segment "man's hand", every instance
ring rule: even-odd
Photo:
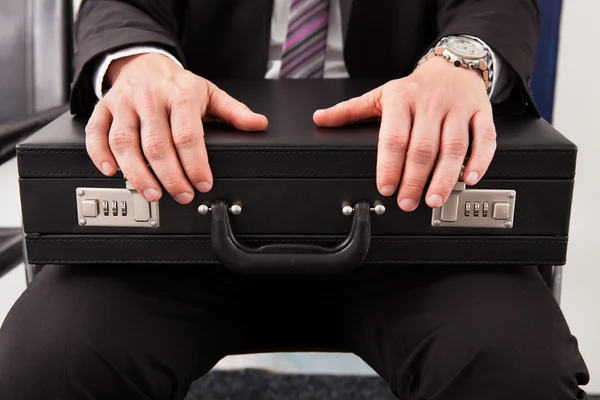
[[[113,175],[119,166],[125,177],[149,201],[157,201],[163,194],[157,178],[169,194],[182,204],[190,203],[194,196],[194,187],[201,192],[208,192],[212,187],[213,181],[204,140],[202,118],[206,116],[215,117],[242,130],[251,131],[264,130],[268,123],[266,117],[252,112],[248,107],[231,97],[212,83],[181,68],[168,58],[158,54],[145,54],[120,59],[112,63],[106,75],[111,88],[102,100],[98,102],[86,128],[86,148],[93,162],[105,175]],[[150,163],[153,173],[147,168]]]
[[[472,131],[472,146],[470,158],[464,172],[464,181],[469,185],[475,185],[487,170],[496,149],[496,135],[491,106],[480,71],[458,68],[439,57],[434,57],[420,66],[408,77],[390,82],[362,96],[343,102],[325,110],[318,110],[314,116],[315,123],[325,127],[339,126],[374,117],[381,117],[377,163],[377,188],[384,197],[394,194],[399,184],[398,205],[405,211],[412,211],[416,209],[422,196],[426,182],[433,170],[432,180],[425,197],[427,204],[433,208],[441,207],[447,200],[460,175],[469,144],[469,131]]]

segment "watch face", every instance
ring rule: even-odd
[[[460,57],[464,58],[475,59],[479,59],[483,58],[487,56],[487,52],[485,48],[482,44],[477,41],[470,38],[462,37],[452,37],[447,40],[446,47],[447,45],[448,49]]]

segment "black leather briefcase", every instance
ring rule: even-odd
[[[375,86],[374,82],[337,80],[287,81],[264,81],[220,83],[223,88],[256,111],[267,115],[271,123],[264,133],[241,133],[221,123],[208,123],[205,128],[209,157],[215,180],[211,193],[197,194],[192,204],[180,205],[166,194],[159,202],[149,204],[119,175],[107,179],[91,163],[85,148],[84,121],[64,115],[18,145],[18,165],[27,258],[30,264],[67,263],[159,263],[220,264],[237,271],[252,273],[328,273],[381,264],[517,264],[560,265],[565,264],[577,148],[544,120],[520,116],[496,115],[499,148],[485,178],[473,188],[459,182],[442,210],[433,210],[422,203],[414,213],[405,213],[396,206],[396,197],[385,198],[378,194],[375,183],[378,122],[367,122],[336,129],[317,128],[312,120],[313,111],[365,92]]]

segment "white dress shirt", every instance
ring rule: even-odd
[[[324,74],[324,78],[328,79],[343,78],[349,77],[343,56],[343,36],[341,19],[340,0],[331,0]],[[278,79],[281,65],[281,59],[282,47],[286,39],[291,0],[275,0],[271,23],[271,32],[269,56],[265,79]],[[133,46],[133,47],[125,49],[106,55],[96,70],[94,76],[94,88],[96,96],[100,99],[103,95],[102,90],[104,77],[111,62],[117,59],[128,56],[147,53],[159,53],[168,57],[183,68],[183,66],[175,56],[159,48],[148,46]],[[502,60],[490,49],[493,58],[494,72],[496,78],[489,97],[500,90],[504,92],[509,80],[502,72]]]

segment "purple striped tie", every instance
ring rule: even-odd
[[[292,0],[286,41],[283,46],[280,78],[319,78],[323,76],[329,17],[329,6],[330,0]]]

